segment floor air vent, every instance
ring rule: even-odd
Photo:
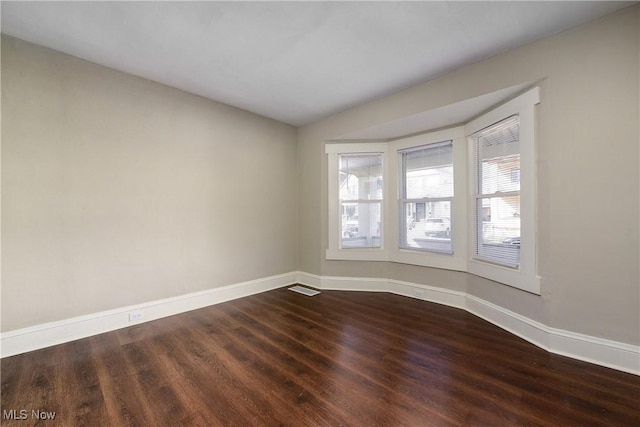
[[[320,293],[319,291],[314,290],[299,286],[294,286],[290,288],[287,288],[292,291],[296,292],[309,296],[314,296]]]

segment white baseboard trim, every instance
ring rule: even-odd
[[[439,287],[379,278],[366,278],[319,276],[303,272],[297,272],[297,282],[319,289],[361,291],[386,292],[412,297],[453,307],[463,309],[550,352],[640,376],[640,346],[632,345],[564,330],[553,328],[464,292],[448,290]]]
[[[292,272],[212,289],[120,308],[29,327],[0,334],[0,357],[7,357],[103,333],[235,299],[298,283],[324,290],[387,292],[463,309],[500,327],[550,352],[630,373],[640,376],[640,346],[633,345],[553,328],[466,293],[437,287],[389,279],[319,276],[303,272]],[[130,321],[129,314],[142,312],[143,316],[140,320]]]
[[[0,334],[0,357],[7,357],[119,329],[212,305],[255,294],[296,283],[297,274],[293,272],[207,290],[120,308],[38,325]],[[132,313],[143,313],[143,318],[131,322],[128,315]]]

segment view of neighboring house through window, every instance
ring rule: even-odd
[[[453,168],[453,157],[452,140],[439,143],[416,147],[400,151],[401,175],[401,183],[400,218],[406,219],[400,223],[400,248],[445,253],[453,253],[452,236],[453,227],[452,220],[452,206],[454,193]]]
[[[520,141],[519,116],[513,116],[473,134],[475,189],[475,219],[476,231],[475,258],[517,268],[520,263]]]
[[[381,247],[383,183],[382,174],[382,154],[378,153],[368,154],[339,154],[339,191],[341,222],[341,248],[352,248],[361,247],[377,248]]]

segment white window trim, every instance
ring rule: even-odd
[[[475,230],[475,216],[473,210],[468,211],[468,226],[470,232],[468,236],[468,252],[471,256],[467,264],[467,271],[474,274],[520,289],[540,295],[540,278],[537,274],[536,215],[536,184],[535,125],[535,105],[540,103],[539,88],[535,87],[514,99],[482,115],[465,126],[465,134],[469,136],[510,116],[519,115],[520,121],[520,180],[521,226],[520,264],[517,269],[496,265],[473,258],[475,244],[477,237]],[[470,166],[474,160],[470,158],[472,154],[471,146],[474,142],[469,137],[468,161]],[[469,174],[468,183],[468,188],[473,190],[475,177]],[[468,204],[472,203],[473,193],[469,192]]]
[[[388,233],[389,229],[389,206],[388,199],[390,195],[389,188],[389,160],[388,153],[389,147],[388,143],[374,143],[365,142],[361,143],[338,143],[325,145],[325,152],[328,156],[328,240],[328,246],[326,250],[326,260],[352,260],[389,261],[388,245],[390,241]],[[339,177],[339,154],[354,154],[356,153],[378,153],[382,154],[383,172],[383,197],[381,205],[382,213],[382,220],[381,245],[377,248],[341,248],[340,244],[341,240],[339,189],[338,175]]]
[[[463,127],[457,127],[397,140],[390,143],[391,160],[389,169],[390,177],[389,181],[393,180],[394,193],[387,200],[389,205],[393,205],[387,235],[391,240],[390,261],[415,265],[439,268],[462,271],[466,271],[467,249],[466,241],[467,231],[466,197],[467,191],[466,164],[467,160],[467,143]],[[401,187],[402,183],[399,175],[400,157],[400,151],[412,148],[441,142],[451,140],[453,148],[454,180],[453,222],[454,224],[452,238],[454,254],[450,254],[415,250],[400,247],[400,216]]]

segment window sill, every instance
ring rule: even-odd
[[[325,254],[327,260],[362,261],[380,261],[393,262],[417,266],[459,271],[466,271],[466,264],[463,258],[449,254],[431,253],[399,249],[391,251],[374,248],[355,248],[353,249],[339,249],[337,250],[327,249]]]
[[[390,253],[390,261],[405,264],[459,271],[465,271],[466,267],[464,259],[459,256],[452,254],[418,251],[414,251],[406,249],[398,249]]]

